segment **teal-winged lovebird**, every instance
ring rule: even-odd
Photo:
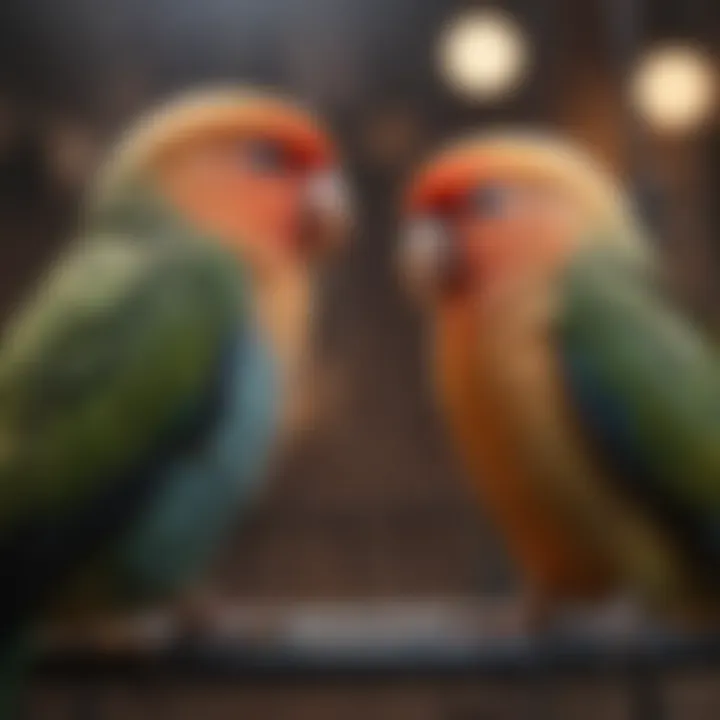
[[[79,232],[10,321],[0,349],[0,695],[10,703],[37,622],[61,602],[74,607],[129,607],[177,594],[195,582],[239,513],[251,506],[303,361],[311,321],[314,282],[328,253],[345,235],[347,208],[338,157],[329,136],[312,114],[288,101],[250,89],[223,88],[189,93],[140,119],[110,154],[89,191]]]

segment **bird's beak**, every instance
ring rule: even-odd
[[[301,242],[303,248],[311,254],[327,254],[342,248],[348,241],[353,224],[353,205],[348,184],[339,170],[324,170],[312,174],[307,181],[302,207]]]
[[[461,287],[466,273],[464,259],[456,243],[443,223],[438,220],[423,217],[409,220],[401,233],[398,262],[400,272],[403,283],[411,295],[419,299],[450,293]]]

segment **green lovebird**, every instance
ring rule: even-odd
[[[481,502],[496,521],[520,567],[527,589],[527,620],[541,621],[564,604],[595,603],[628,593],[669,619],[714,620],[720,597],[720,355],[709,335],[673,300],[648,240],[618,183],[581,150],[564,141],[528,131],[481,133],[441,151],[414,179],[406,202],[407,224],[401,256],[405,276],[426,308],[439,402]]]
[[[193,584],[239,513],[251,505],[303,362],[312,312],[314,279],[329,251],[345,237],[347,206],[337,156],[330,139],[312,115],[287,101],[241,87],[191,93],[144,117],[113,150],[89,193],[80,231],[12,319],[0,345],[0,717],[7,715],[34,628],[62,602],[79,608],[131,607],[173,596]]]

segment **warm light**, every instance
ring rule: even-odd
[[[708,120],[715,102],[715,80],[712,60],[701,49],[682,45],[666,45],[647,54],[641,61],[633,78],[632,93],[633,100],[640,114],[660,132],[686,133],[696,129]]]
[[[497,10],[476,10],[466,12],[453,20],[442,33],[439,46],[439,60],[442,74],[450,86],[457,92],[469,99],[477,101],[497,100],[512,93],[519,86],[527,66],[528,54],[527,42],[517,23],[509,16]]]

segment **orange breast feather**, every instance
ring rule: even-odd
[[[520,322],[498,307],[484,313],[466,303],[447,308],[438,319],[436,331],[436,370],[441,396],[453,436],[465,461],[480,499],[504,534],[510,551],[520,565],[526,581],[532,590],[549,596],[571,598],[596,596],[610,587],[612,573],[605,556],[547,490],[543,476],[548,468],[542,466],[527,439],[532,436],[532,412],[525,416],[525,410],[544,400],[543,395],[552,389],[547,376],[550,370],[540,337],[533,335],[532,323]]]

